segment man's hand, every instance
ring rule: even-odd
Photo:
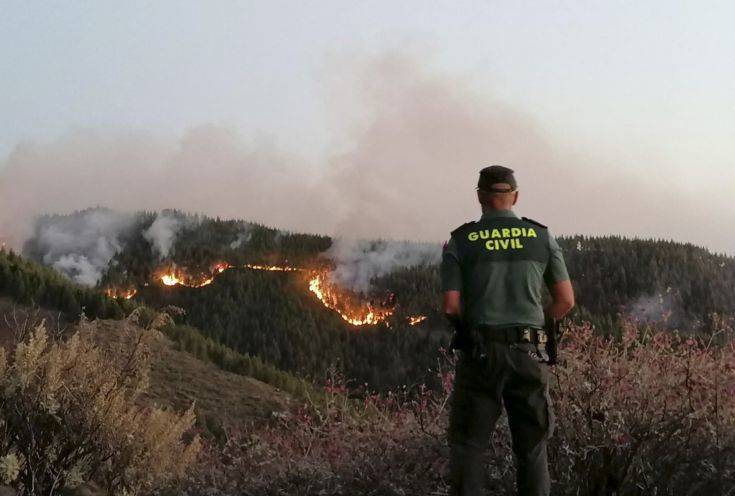
[[[460,292],[455,290],[443,292],[443,307],[445,316],[450,324],[454,331],[450,345],[450,350],[462,350],[466,351],[471,348],[466,330],[462,325]]]
[[[574,293],[571,281],[567,280],[563,281],[560,281],[549,286],[549,290],[552,298],[552,302],[544,311],[546,317],[556,320],[560,320],[574,307],[575,303]]]
[[[445,291],[443,294],[443,309],[445,314],[450,315],[455,315],[459,316],[461,313],[461,306],[460,291],[453,290],[451,291]]]

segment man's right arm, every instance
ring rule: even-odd
[[[550,235],[549,239],[551,252],[550,259],[544,274],[544,278],[551,295],[552,301],[544,310],[545,317],[560,320],[574,307],[575,303],[574,292],[563,257],[562,251],[555,238]]]

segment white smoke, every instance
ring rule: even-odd
[[[230,243],[229,247],[233,250],[239,248],[250,241],[252,234],[250,225],[245,226],[237,235],[236,239]]]
[[[334,240],[332,245],[325,255],[335,262],[336,267],[330,276],[337,283],[357,291],[365,292],[369,289],[374,278],[386,275],[399,268],[404,268],[418,265],[438,263],[441,257],[441,248],[439,244],[386,240],[373,241],[354,239],[339,238]]]
[[[71,254],[63,255],[51,265],[57,270],[67,275],[73,280],[81,285],[92,286],[96,285],[100,278],[105,267],[99,265],[96,260],[92,260],[83,255],[73,253]]]
[[[120,236],[132,227],[134,220],[133,215],[123,214],[105,209],[91,209],[81,212],[79,215],[40,219],[37,225],[34,250],[42,259],[45,264],[53,267],[65,274],[77,283],[88,286],[96,285],[107,268],[112,258],[122,247]]]
[[[230,243],[230,248],[232,249],[236,249],[240,247],[244,244],[248,242],[250,238],[250,234],[244,234],[240,233],[234,241]]]
[[[635,321],[651,325],[660,325],[668,327],[675,327],[681,324],[682,320],[682,312],[676,302],[675,296],[679,293],[668,286],[665,291],[651,295],[642,295],[627,305],[627,315]]]
[[[172,215],[166,212],[158,214],[150,227],[143,232],[143,238],[150,242],[154,250],[158,253],[160,258],[164,258],[169,256],[172,247],[178,233],[184,224],[181,218]]]

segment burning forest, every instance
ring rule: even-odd
[[[107,297],[114,298],[120,298],[128,300],[136,296],[138,290],[134,288],[118,288],[110,287],[105,289],[105,293]]]
[[[160,284],[166,287],[181,286],[191,288],[202,288],[214,282],[217,276],[230,269],[238,268],[258,271],[299,273],[304,274],[304,286],[324,307],[336,313],[346,322],[353,326],[369,326],[384,323],[393,315],[396,305],[396,294],[389,292],[377,301],[373,299],[365,301],[360,295],[341,287],[330,279],[328,270],[323,268],[308,268],[285,265],[252,264],[234,265],[223,262],[213,265],[207,272],[190,272],[181,267],[170,265],[157,271],[155,278]],[[110,287],[105,290],[108,297],[130,299],[138,293],[135,288],[120,288]],[[411,315],[406,318],[410,326],[415,326],[427,319],[426,315]]]

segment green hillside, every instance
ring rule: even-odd
[[[141,315],[142,325],[156,317],[157,312],[146,307],[137,307],[139,302],[110,298],[97,288],[81,288],[57,272],[10,252],[0,250],[0,344],[12,343],[19,329],[30,329],[43,320],[53,332],[72,333],[82,314],[81,303],[102,302],[84,308],[84,317],[96,319],[94,325],[102,329],[100,335],[109,330],[109,336],[99,341],[107,343],[114,341],[119,330],[128,325],[123,318],[135,309]],[[180,352],[209,365],[241,376],[253,378],[296,396],[302,396],[309,387],[304,381],[264,361],[260,358],[235,351],[223,344],[206,337],[196,328],[175,323],[161,327],[174,348]],[[172,356],[178,356],[177,360],[182,361],[181,355],[166,353]],[[58,294],[65,295],[63,299],[54,296]]]
[[[177,323],[198,328],[206,337],[247,356],[256,357],[292,373],[319,380],[330,366],[338,366],[354,383],[380,389],[434,380],[432,370],[441,346],[448,344],[449,334],[439,308],[438,252],[429,262],[409,263],[410,259],[375,274],[365,288],[339,288],[360,303],[390,300],[390,316],[375,325],[353,326],[317,299],[309,289],[309,269],[341,270],[344,263],[386,263],[392,245],[390,241],[368,244],[367,252],[351,254],[360,259],[337,260],[332,256],[340,241],[321,236],[286,232],[242,221],[224,220],[170,211],[159,214],[143,212],[126,217],[126,228],[115,235],[119,248],[101,273],[98,288],[136,288],[135,300],[156,307],[175,305],[187,311]],[[667,241],[577,236],[560,239],[576,290],[578,306],[572,318],[592,321],[601,332],[615,332],[619,318],[633,318],[653,326],[695,332],[710,328],[714,314],[735,315],[735,259],[714,254],[700,247]],[[52,216],[42,219],[24,251],[30,258],[48,263],[50,250],[44,228],[77,225],[92,215],[116,216],[112,211],[92,210],[65,216]],[[32,282],[18,283],[0,260],[0,288],[29,300],[29,287],[40,294],[49,292]],[[202,287],[166,286],[160,280],[162,272],[175,270],[201,281],[210,276],[213,282]],[[111,314],[128,304],[121,299],[107,306],[95,297],[85,306],[88,313]],[[162,225],[176,225],[164,255],[154,233]],[[289,266],[308,270],[285,272],[244,269],[245,264]],[[236,267],[213,275],[212,268],[222,262]],[[410,326],[409,317],[420,315],[426,320]],[[58,275],[53,286],[64,285]],[[60,301],[46,298],[58,307]]]

